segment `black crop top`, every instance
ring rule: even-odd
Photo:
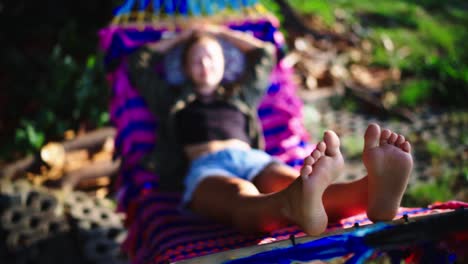
[[[247,119],[245,115],[234,106],[220,100],[208,103],[204,103],[198,100],[195,100],[182,110],[176,114],[176,128],[178,140],[184,145],[202,143],[212,140],[238,139],[246,142],[250,144],[249,138],[247,132]]]

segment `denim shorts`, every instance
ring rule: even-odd
[[[251,181],[267,166],[272,163],[280,163],[280,161],[261,150],[253,149],[228,148],[223,150],[201,156],[193,161],[190,167],[187,175],[184,181],[185,189],[183,197],[183,204],[186,205],[192,198],[193,193],[201,181],[207,177],[212,176],[221,176],[238,178]]]

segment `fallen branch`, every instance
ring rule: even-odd
[[[117,173],[120,166],[120,160],[114,161],[111,160],[107,161],[100,161],[94,162],[84,167],[67,173],[62,177],[61,182],[62,187],[68,187],[72,189],[81,181],[85,180],[98,178],[100,177],[107,176],[111,177]]]
[[[66,152],[69,152],[74,150],[81,149],[93,150],[101,148],[106,139],[110,137],[114,138],[116,134],[115,128],[109,127],[98,129],[77,137],[71,140],[66,141],[62,142],[62,144]]]
[[[114,138],[116,134],[116,130],[110,126],[92,131],[83,135],[79,136],[74,139],[65,141],[59,143],[63,148],[65,152],[70,152],[81,149],[85,149],[91,152],[94,152],[102,147],[106,139],[110,137]],[[36,153],[35,155],[32,155],[6,165],[0,169],[0,177],[4,178],[12,179],[23,176],[25,172],[40,173],[40,167],[48,165],[42,160],[40,153]]]
[[[0,178],[9,179],[13,179],[18,177],[28,171],[33,171],[39,170],[40,165],[44,165],[42,161],[41,160],[40,155],[39,153],[34,156],[32,155],[16,161],[12,163],[5,165],[4,168],[0,169]]]

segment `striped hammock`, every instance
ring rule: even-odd
[[[190,19],[209,19],[212,21],[225,21],[229,18],[233,18],[241,16],[255,16],[268,14],[266,10],[257,0],[151,0],[126,0],[123,4],[114,10],[114,17],[112,24],[126,25],[134,22],[141,23],[150,23],[154,25],[162,25],[178,23]]]
[[[112,23],[99,32],[100,45],[105,54],[105,64],[108,71],[107,78],[111,88],[111,99],[109,107],[112,121],[117,130],[116,150],[123,163],[116,183],[118,206],[119,210],[125,213],[128,235],[123,248],[130,256],[133,263],[165,263],[192,258],[232,249],[284,240],[292,236],[301,236],[305,234],[296,226],[290,226],[261,236],[243,235],[229,227],[221,225],[179,210],[181,194],[158,191],[158,176],[153,172],[145,170],[138,165],[140,158],[157,146],[158,137],[155,133],[159,119],[149,111],[144,100],[129,81],[126,60],[127,55],[143,45],[160,40],[165,32],[177,30],[190,19],[210,18],[234,30],[249,31],[258,38],[272,43],[277,47],[279,61],[272,73],[270,86],[259,107],[258,112],[264,133],[267,152],[294,167],[298,167],[314,147],[304,126],[302,110],[302,101],[296,96],[296,87],[292,78],[293,70],[282,59],[284,40],[279,28],[279,22],[273,17],[265,13],[258,1],[204,1],[175,0],[171,1],[128,0],[115,10],[115,17]],[[364,224],[369,222],[363,214],[329,226],[329,230],[350,227],[357,223]],[[399,214],[417,215],[431,213],[430,209],[420,208],[410,209],[401,208]]]

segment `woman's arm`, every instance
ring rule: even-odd
[[[193,34],[193,30],[189,28],[176,35],[173,37],[165,39],[162,39],[155,43],[148,44],[147,47],[152,51],[159,53],[165,53],[173,47],[178,44],[186,40]]]
[[[167,82],[155,69],[155,65],[161,64],[162,66],[164,56],[171,48],[189,38],[193,31],[191,30],[186,30],[169,39],[163,39],[155,43],[145,45],[140,49],[129,56],[129,61],[128,66],[130,81],[144,99],[152,112],[159,116],[167,114],[172,105],[174,95],[169,88]]]
[[[244,89],[239,90],[243,95],[244,100],[250,105],[255,106],[263,96],[270,83],[270,75],[273,68],[276,63],[275,48],[271,43],[260,40],[249,34],[240,31],[234,30],[224,27],[213,25],[206,25],[201,27],[201,30],[204,30],[216,36],[221,37],[234,45],[238,48],[245,54],[247,61],[246,69],[244,69],[244,75],[241,81],[242,81]]]
[[[241,31],[235,30],[230,29],[226,27],[215,25],[200,25],[199,30],[207,32],[225,39],[233,44],[243,52],[248,52],[255,49],[261,48],[265,48],[267,44],[266,42],[262,41],[247,33]]]

